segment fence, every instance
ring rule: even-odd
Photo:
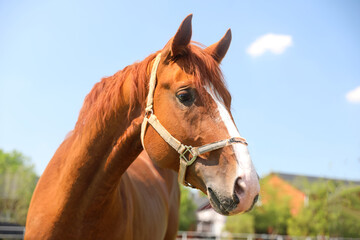
[[[314,237],[306,236],[286,236],[280,235],[258,234],[240,234],[230,233],[224,232],[219,235],[215,235],[214,233],[196,232],[185,232],[179,231],[176,239],[179,240],[360,240],[360,238],[349,238],[321,236]],[[0,226],[0,239],[23,239],[24,237],[25,227],[21,226]]]
[[[197,232],[185,232],[179,231],[176,239],[179,240],[236,240],[360,240],[360,238],[349,238],[337,237],[319,236],[313,237],[315,236],[288,236],[280,235],[258,234],[248,234],[232,233],[224,232],[219,235],[213,233]]]
[[[23,239],[25,230],[25,227],[21,226],[0,226],[0,239]]]

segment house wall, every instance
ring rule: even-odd
[[[220,235],[222,231],[225,224],[226,218],[226,217],[217,213],[212,209],[205,209],[207,210],[198,211],[197,214],[198,223],[197,226],[197,231],[202,232],[209,232],[213,233],[217,235]]]

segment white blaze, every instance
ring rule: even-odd
[[[250,157],[248,149],[246,145],[239,143],[238,144],[234,144],[230,147],[233,147],[237,162],[237,177],[241,177],[241,181],[240,183],[243,188],[251,191],[254,196],[259,193],[260,188],[258,180],[258,177]],[[207,89],[208,92],[211,96],[216,104],[221,118],[231,138],[232,137],[241,137],[239,132],[232,119],[229,112],[225,106],[213,95],[211,90]]]

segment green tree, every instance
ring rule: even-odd
[[[193,201],[191,197],[191,194],[189,189],[184,187],[185,186],[180,186],[181,195],[180,200],[180,208],[179,213],[180,217],[179,222],[179,230],[183,231],[187,231],[190,230],[195,227],[196,221],[196,205]]]
[[[267,178],[265,178],[260,181],[262,191],[262,195],[260,199],[261,203],[256,207],[249,213],[254,217],[255,229],[255,233],[269,233],[287,235],[287,221],[291,218],[290,207],[290,198],[286,195],[282,194],[279,190],[268,183]]]
[[[360,186],[347,186],[338,181],[320,181],[309,186],[308,197],[309,198],[307,206],[303,208],[298,215],[289,220],[288,225],[289,234],[294,235],[305,235],[314,236],[321,235],[335,237],[360,237],[359,229],[360,229]]]
[[[328,200],[328,206],[329,212],[337,217],[329,224],[329,235],[336,237],[352,237],[359,238],[360,236],[360,186],[344,187],[330,196]]]
[[[25,224],[27,212],[33,191],[36,185],[37,177],[34,171],[33,166],[29,163],[29,159],[23,156],[20,152],[14,151],[7,153],[0,149],[0,221],[12,222],[20,224]]]
[[[231,233],[254,233],[255,231],[254,220],[254,216],[248,213],[243,213],[245,214],[241,214],[227,217],[227,219],[225,225],[224,230]]]
[[[327,203],[328,195],[334,191],[335,185],[331,182],[320,181],[307,186],[304,188],[307,189],[308,205],[302,209],[298,215],[289,220],[288,224],[288,228],[289,234],[294,235],[305,235],[307,236],[328,235],[328,221],[335,216],[328,214]]]

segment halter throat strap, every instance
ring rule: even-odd
[[[179,183],[183,184],[183,185],[192,187],[185,179],[187,167],[193,164],[196,160],[199,155],[212,151],[237,143],[241,143],[247,145],[246,139],[239,137],[235,137],[211,143],[198,147],[187,146],[183,144],[169,133],[156,117],[153,112],[153,101],[154,93],[156,85],[156,75],[158,67],[161,57],[161,52],[156,57],[154,61],[149,82],[149,89],[147,98],[147,102],[145,110],[145,116],[141,128],[141,140],[143,147],[145,151],[144,138],[148,122],[163,139],[166,142],[174,149],[179,153],[180,157],[180,161],[178,179]]]

